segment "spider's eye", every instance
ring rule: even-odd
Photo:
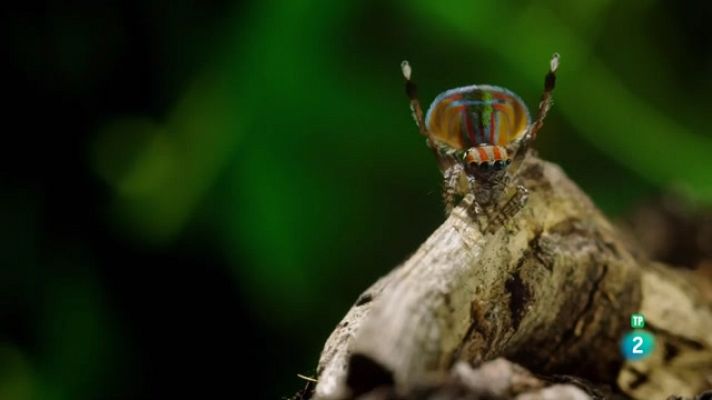
[[[506,164],[507,166],[511,164],[512,160],[511,159],[507,159],[506,162]]]
[[[487,162],[482,162],[479,166],[480,170],[484,171],[488,171],[492,168],[492,164],[491,164]]]
[[[496,170],[500,170],[504,169],[506,165],[505,161],[501,160],[497,160],[494,164],[494,169]]]

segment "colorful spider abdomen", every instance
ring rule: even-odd
[[[466,150],[472,147],[486,147],[485,153],[473,154],[474,158],[480,157],[481,161],[507,160],[496,155],[497,152],[522,138],[531,122],[527,107],[517,95],[503,88],[487,85],[473,85],[449,90],[436,97],[428,110],[425,123],[433,139],[456,150]]]

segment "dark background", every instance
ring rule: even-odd
[[[558,163],[614,218],[659,191],[673,191],[700,205],[712,201],[712,137],[709,126],[712,86],[712,5],[671,1],[379,1],[167,2],[154,0],[17,3],[3,6],[0,33],[6,44],[3,79],[2,191],[0,198],[0,399],[94,399],[161,398],[176,395],[276,398],[290,395],[304,385],[295,374],[312,375],[322,343],[361,290],[404,258],[442,221],[438,170],[410,118],[399,69],[400,60],[410,58],[425,105],[440,91],[467,84],[488,83],[506,87],[520,94],[534,111],[551,53],[560,51],[562,59],[555,105],[536,145],[544,157]]]

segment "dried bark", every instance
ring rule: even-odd
[[[468,363],[462,362],[456,363],[445,380],[432,384],[426,384],[412,388],[409,393],[403,394],[396,393],[393,387],[383,386],[362,397],[369,400],[433,399],[442,400],[475,400],[479,399],[498,400],[512,399],[519,400],[588,400],[604,398],[608,393],[599,390],[587,382],[580,381],[572,382],[555,382],[547,381],[535,376],[522,367],[500,358],[485,363],[474,370]]]
[[[457,362],[463,360],[476,365],[503,355],[539,374],[563,374],[579,376],[597,382],[618,384],[620,390],[635,398],[666,397],[671,394],[691,396],[712,385],[712,311],[684,274],[633,256],[610,223],[575,184],[556,166],[529,155],[515,180],[531,190],[528,204],[516,217],[492,233],[484,233],[466,211],[471,198],[467,197],[411,257],[364,292],[327,340],[318,365],[315,398],[331,399],[363,397],[377,388],[388,387],[396,393],[408,393],[424,383],[442,381]],[[618,341],[629,326],[629,317],[632,312],[643,312],[658,342],[654,355],[643,362],[624,363],[618,351]]]

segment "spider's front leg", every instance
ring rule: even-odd
[[[478,202],[475,193],[475,178],[469,174],[461,163],[453,162],[443,171],[443,189],[442,194],[445,207],[445,216],[449,216],[453,209],[457,204],[459,199],[464,199],[468,193],[475,197],[472,202],[468,207],[467,211],[474,219],[481,214],[483,209]],[[466,179],[466,186],[463,180]]]
[[[516,215],[527,203],[529,191],[523,185],[517,185],[515,194],[505,203],[503,207],[499,209],[495,216],[489,219],[486,229],[487,233],[493,233],[498,227],[503,225],[510,219]]]
[[[445,213],[446,217],[449,216],[456,204],[456,201],[460,193],[460,180],[464,170],[463,166],[459,163],[453,163],[443,171],[443,189],[442,191],[443,201],[445,208]]]
[[[464,166],[459,163],[454,163],[444,171],[443,190],[443,199],[445,206],[445,214],[447,218],[457,204],[459,199],[465,200],[468,195],[473,197],[471,202],[462,202],[467,204],[466,213],[479,227],[483,231],[489,218],[487,211],[478,201],[476,193],[476,181],[475,177],[467,173]],[[466,186],[463,179],[466,179]]]

